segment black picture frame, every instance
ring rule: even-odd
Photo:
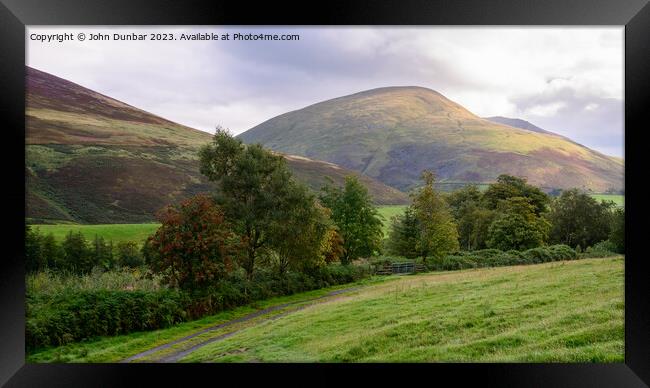
[[[648,130],[646,118],[650,85],[650,7],[647,0],[495,0],[489,1],[471,0],[413,0],[364,2],[356,0],[293,4],[210,1],[76,0],[40,1],[32,0],[0,0],[0,110],[2,114],[2,170],[6,182],[4,189],[5,247],[1,262],[0,283],[0,382],[8,387],[39,386],[90,386],[171,385],[186,384],[197,378],[206,378],[209,384],[226,384],[225,377],[232,377],[243,383],[257,376],[263,383],[338,384],[353,373],[367,384],[373,381],[404,383],[424,379],[426,384],[449,381],[455,385],[469,383],[492,386],[597,387],[641,387],[650,385],[650,277],[643,254],[647,201],[643,196],[643,132]],[[438,25],[612,25],[625,26],[625,136],[626,236],[625,285],[625,362],[612,364],[461,364],[449,363],[431,364],[291,365],[301,372],[301,377],[281,371],[286,365],[269,364],[243,365],[59,364],[26,364],[24,342],[25,307],[24,262],[24,224],[25,220],[24,193],[25,31],[25,25],[151,25]]]

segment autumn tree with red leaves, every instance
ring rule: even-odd
[[[164,274],[166,282],[171,285],[190,290],[204,288],[217,280],[222,278],[231,271],[241,251],[241,239],[233,232],[224,218],[224,214],[209,196],[201,194],[184,201],[178,206],[168,206],[158,213],[157,217],[161,225],[154,235],[149,238],[147,244],[152,253],[150,263],[153,270]]]

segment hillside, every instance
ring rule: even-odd
[[[26,72],[26,199],[27,217],[38,222],[48,222],[53,220],[88,223],[133,223],[151,221],[155,212],[162,207],[194,194],[212,190],[213,186],[198,171],[197,149],[211,140],[210,134],[177,124],[55,76],[27,67]],[[313,189],[319,189],[325,182],[325,176],[329,176],[342,185],[344,175],[356,173],[333,164],[299,157],[287,157],[288,163],[297,178],[303,181]],[[408,201],[407,195],[368,177],[361,177],[376,202],[382,204],[399,204]]]
[[[275,117],[252,128],[238,136],[247,143],[259,142],[275,150],[331,162],[360,172],[401,190],[408,190],[419,184],[419,173],[426,168],[435,170],[441,183],[491,182],[504,173],[525,177],[532,183],[548,189],[578,187],[597,192],[623,189],[623,162],[602,154],[555,134],[533,131],[493,122],[479,117],[435,91],[420,87],[387,87],[362,92],[325,101]]]
[[[484,119],[492,122],[510,126],[512,127],[529,130],[534,132],[550,134],[554,134],[553,132],[547,131],[525,120],[515,118],[511,118],[500,116],[495,116],[491,117],[485,117]]]

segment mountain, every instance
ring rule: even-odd
[[[500,116],[494,116],[492,117],[485,117],[484,119],[492,122],[506,125],[517,128],[524,129],[535,132],[556,135],[552,132],[544,130],[525,120],[515,118],[511,118]]]
[[[26,203],[27,217],[37,222],[63,221],[93,223],[144,222],[153,220],[155,212],[162,207],[197,193],[213,190],[214,186],[199,173],[197,149],[212,140],[210,134],[175,123],[47,73],[26,67]],[[303,157],[286,155],[289,167],[297,178],[317,191],[325,182],[325,176],[329,176],[340,185],[347,174],[359,174],[331,163],[312,160]],[[378,204],[399,204],[408,202],[408,195],[363,175],[362,180]]]
[[[420,184],[419,177],[422,169],[434,169],[441,185],[472,182],[479,183],[493,182],[500,174],[510,174],[527,178],[530,183],[549,189],[578,187],[598,192],[623,189],[623,161],[602,154],[553,133],[533,131],[493,122],[479,117],[437,92],[423,87],[384,87],[329,100],[278,116],[262,123],[239,135],[244,142],[262,144],[274,150],[327,161],[358,171],[403,191],[408,190]]]

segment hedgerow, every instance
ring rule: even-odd
[[[247,279],[243,271],[236,271],[230,276],[201,291],[184,291],[172,288],[162,288],[154,290],[93,289],[73,287],[61,289],[54,293],[28,289],[26,319],[26,345],[29,350],[49,346],[56,346],[100,336],[110,336],[145,330],[154,330],[260,300],[356,281],[368,276],[372,273],[370,265],[328,265],[308,273],[290,272],[283,276],[273,271],[258,271],[253,279]]]
[[[448,255],[441,258],[428,261],[426,264],[428,270],[434,270],[443,271],[473,268],[494,267],[511,265],[532,264],[563,260],[573,260],[579,257],[571,247],[564,245],[554,245],[550,246],[534,248],[523,251],[511,250],[505,252],[497,249],[486,249],[474,251],[463,251]]]

